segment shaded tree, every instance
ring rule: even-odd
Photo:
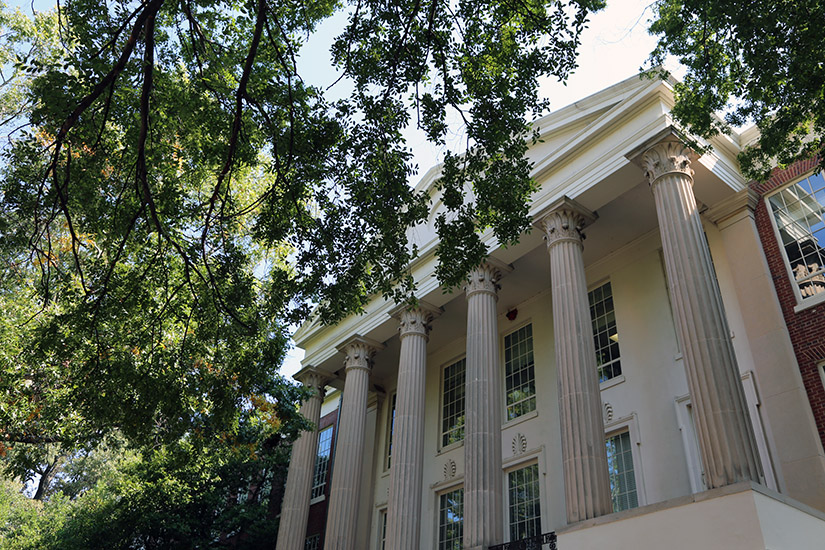
[[[761,132],[760,141],[739,155],[744,173],[753,178],[764,179],[775,165],[786,165],[799,158],[809,158],[821,153],[825,144],[825,26],[825,3],[820,0],[739,2],[728,0],[709,2],[698,0],[660,0],[655,4],[656,18],[651,24],[650,32],[659,36],[659,42],[651,57],[653,64],[660,64],[667,55],[675,55],[688,70],[684,80],[675,84],[676,100],[673,115],[697,134],[706,137],[729,131],[729,127],[755,123]],[[722,119],[716,116],[717,111],[723,113]]]
[[[22,50],[15,68],[28,78],[24,93],[31,107],[17,117],[25,123],[3,151],[0,256],[5,265],[0,301],[3,311],[1,440],[7,443],[92,445],[114,429],[138,446],[163,445],[197,431],[221,433],[231,429],[244,407],[290,406],[275,373],[286,349],[289,327],[306,319],[313,306],[323,323],[357,311],[377,292],[398,300],[410,298],[414,285],[406,267],[418,252],[407,239],[407,228],[425,219],[432,197],[408,186],[414,170],[402,130],[414,123],[445,150],[443,175],[436,187],[448,211],[436,220],[441,239],[439,277],[451,287],[487,253],[478,233],[490,228],[501,243],[513,242],[528,226],[526,201],[534,187],[524,155],[532,129],[526,117],[540,115],[548,104],[537,95],[537,78],[550,75],[563,80],[575,66],[575,51],[589,11],[602,7],[598,0],[463,2],[310,2],[154,0],[132,1],[71,0],[62,4],[50,35],[57,37],[48,56],[29,50],[26,38],[6,46]],[[332,60],[354,87],[349,96],[333,102],[300,77],[299,48],[322,21],[341,8],[348,11],[349,20],[332,46]],[[456,150],[447,147],[449,113],[462,119],[466,141]]]

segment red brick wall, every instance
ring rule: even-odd
[[[795,313],[794,308],[797,304],[797,300],[770,217],[765,201],[760,201],[755,213],[756,224],[790,336],[821,439],[825,446],[825,388],[818,370],[818,365],[825,361],[825,302]],[[762,196],[815,169],[820,159],[816,158],[798,162],[784,170],[776,169],[768,180],[761,183],[753,182],[750,187]]]

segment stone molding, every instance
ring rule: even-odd
[[[302,383],[307,388],[315,390],[323,397],[324,387],[327,382],[333,377],[330,374],[319,370],[313,367],[306,367],[297,372],[293,377],[294,379]]]
[[[480,265],[472,270],[468,276],[467,283],[464,288],[467,298],[478,293],[485,293],[493,295],[497,298],[497,290],[500,289],[499,280],[506,274],[513,270],[511,266],[489,258]]]
[[[575,201],[566,196],[551,204],[548,208],[538,219],[535,224],[544,234],[548,249],[561,242],[572,242],[581,247],[584,239],[583,229],[595,221],[597,217],[594,213],[585,208]]]
[[[419,300],[418,304],[413,306],[405,305],[400,306],[390,313],[391,316],[399,321],[399,337],[402,339],[411,334],[416,334],[427,338],[431,329],[431,322],[441,314],[442,309],[425,302]]]
[[[693,152],[689,147],[680,141],[667,141],[656,145],[647,150],[642,157],[642,166],[651,187],[655,185],[662,176],[676,172],[688,176],[692,185],[694,172],[690,166],[691,162],[690,158]]]
[[[737,219],[739,214],[745,214],[752,218],[759,202],[759,194],[750,188],[746,188],[719,202],[707,210],[704,214],[710,221],[721,228],[725,227]]]
[[[344,343],[336,348],[347,355],[344,362],[345,370],[356,369],[363,369],[369,372],[372,367],[374,355],[385,348],[384,345],[376,341],[359,335],[355,335]]]

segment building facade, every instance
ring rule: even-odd
[[[317,391],[301,410],[320,429],[305,433],[294,445],[280,521],[277,550],[316,548],[330,550],[542,548],[589,548],[609,544],[622,548],[819,548],[825,535],[825,249],[825,184],[809,162],[778,172],[765,185],[747,181],[739,171],[735,155],[758,137],[753,130],[714,139],[701,157],[691,150],[669,116],[674,97],[668,83],[634,77],[538,120],[542,139],[528,151],[539,186],[529,210],[536,226],[516,246],[502,247],[485,234],[491,258],[471,273],[463,290],[446,294],[434,278],[435,218],[442,207],[435,186],[439,168],[432,169],[418,185],[434,198],[430,222],[409,232],[423,254],[412,267],[420,291],[415,308],[375,298],[362,314],[332,326],[309,321],[293,337],[307,353],[297,378]]]

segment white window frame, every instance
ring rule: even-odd
[[[519,461],[517,464],[511,465],[504,470],[505,496],[504,502],[505,512],[505,537],[509,542],[513,542],[510,538],[510,527],[511,523],[510,519],[510,497],[509,474],[512,472],[535,465],[537,469],[539,496],[539,506],[540,510],[539,519],[539,536],[545,532],[544,518],[546,515],[544,498],[545,492],[542,481],[544,477],[544,473],[537,454],[533,454],[528,459]]]
[[[825,388],[825,361],[821,361],[817,366],[817,370],[819,371],[823,388]]]
[[[631,445],[631,454],[633,465],[637,499],[637,507],[641,507],[646,505],[647,501],[644,478],[644,472],[641,453],[641,445],[640,432],[637,413],[633,412],[631,414],[617,419],[605,425],[605,444],[608,438],[625,432],[629,434]]]
[[[330,464],[332,461],[332,456],[334,449],[334,439],[335,435],[334,424],[320,429],[318,433],[318,443],[316,446],[315,460],[313,461],[311,493],[312,491],[313,493],[316,487],[323,487],[321,494],[311,498],[310,505],[325,500],[326,486],[330,481]],[[317,486],[315,484],[315,480],[318,458],[319,458],[318,453],[321,442],[321,435],[327,431],[331,431],[330,441],[329,458],[327,462],[323,485]]]
[[[613,300],[613,313],[616,326],[617,336],[618,338],[618,318],[616,310],[615,297],[612,280],[608,278],[601,281],[596,284],[590,286],[587,291],[588,297],[588,311],[590,306],[590,293],[608,284],[611,286],[611,297]],[[600,382],[600,389],[605,389],[613,386],[625,380],[625,370],[623,365],[620,373]],[[617,338],[616,344],[619,346],[619,352],[618,361],[620,366],[622,362],[622,355],[620,343]],[[597,366],[597,378],[599,372],[605,365]],[[590,345],[593,346],[594,351],[596,351],[595,342],[593,339]],[[590,315],[591,327],[594,319]],[[597,335],[594,332],[593,337]]]
[[[791,186],[795,185],[799,182],[817,174],[816,169],[790,181],[766,194],[763,199],[770,219],[776,241],[781,253],[790,285],[791,284],[797,304],[794,309],[795,313],[825,302],[825,292],[821,292],[812,296],[806,297],[802,296],[795,276],[792,270],[770,201],[770,198]]]
[[[377,533],[377,539],[376,550],[385,550],[386,540],[387,519],[388,507],[383,507],[378,510]]]
[[[464,436],[461,440],[452,442],[445,445],[444,440],[445,431],[443,431],[444,415],[445,383],[445,372],[447,368],[454,365],[463,360],[465,363],[465,384],[464,407],[465,422],[463,427],[466,431],[466,354],[464,354],[444,363],[440,367],[440,380],[439,403],[439,411],[438,448],[442,451],[457,448],[464,445]]]
[[[441,520],[441,497],[449,493],[459,490],[464,491],[464,486],[463,482],[452,484],[448,487],[441,489],[435,493],[435,508],[436,516],[435,541],[434,548],[440,548],[441,540],[440,536]],[[464,532],[463,528],[465,516],[465,512],[466,498],[463,498],[462,503],[462,547],[463,545],[464,537],[463,536]],[[466,497],[466,493],[462,496]]]
[[[521,325],[514,329],[502,334],[500,341],[502,373],[502,387],[504,392],[503,399],[503,420],[505,424],[510,423],[514,423],[522,419],[530,418],[536,415],[538,411],[536,380],[535,339],[535,335],[532,331],[532,318],[524,321]],[[532,351],[533,355],[533,381],[534,391],[532,397],[534,404],[533,410],[521,414],[512,418],[509,418],[507,399],[508,390],[507,385],[506,356],[506,348],[505,344],[507,337],[511,336],[528,326],[531,326],[531,340],[533,347]],[[527,399],[518,402],[523,404]]]
[[[397,404],[397,391],[393,391],[387,400],[387,414],[386,429],[385,433],[386,437],[386,441],[384,457],[384,471],[387,472],[391,467],[391,459],[392,441],[394,429],[394,415]]]

